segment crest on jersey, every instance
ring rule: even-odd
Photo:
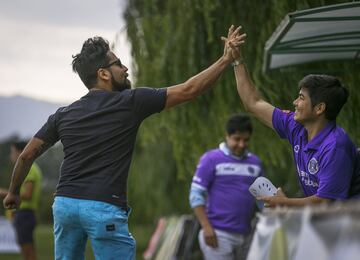
[[[313,157],[314,158],[311,158],[308,164],[308,172],[311,174],[316,174],[318,172],[319,168],[317,160]]]
[[[294,148],[294,152],[297,153],[298,153],[300,148],[299,145],[295,145]]]
[[[248,168],[248,172],[252,175],[254,175],[255,171],[255,169],[253,167],[249,166]]]

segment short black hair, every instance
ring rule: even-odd
[[[109,60],[108,53],[110,50],[109,43],[101,37],[94,37],[88,39],[84,42],[80,53],[73,56],[72,67],[74,72],[77,73],[82,81],[88,89],[91,89],[97,81],[97,72],[99,68],[108,66]]]
[[[232,115],[228,120],[226,124],[226,131],[228,135],[231,135],[237,132],[248,132],[251,134],[253,130],[252,124],[251,120],[249,116],[245,114],[235,114],[237,115]]]
[[[298,83],[299,89],[305,89],[308,91],[311,101],[313,107],[322,102],[325,103],[325,118],[329,120],[335,120],[337,116],[341,110],[343,106],[347,101],[349,94],[348,90],[343,86],[340,80],[336,77],[331,76],[327,75],[315,75],[311,74],[306,76]]]
[[[11,143],[11,147],[12,145],[16,150],[21,151],[23,151],[26,146],[28,142],[24,140],[20,140],[22,141],[15,141]]]

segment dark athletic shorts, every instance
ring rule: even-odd
[[[23,245],[21,244],[33,243],[33,234],[36,223],[36,220],[35,215],[33,210],[27,209],[20,209],[15,211],[13,224],[15,228],[16,231],[18,244]]]

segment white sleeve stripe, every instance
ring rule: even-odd
[[[196,188],[201,190],[205,190],[206,192],[207,189],[199,184],[192,182],[191,187],[192,188]]]

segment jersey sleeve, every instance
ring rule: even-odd
[[[152,114],[160,112],[164,109],[166,101],[167,89],[165,88],[158,88],[160,89],[143,87],[141,88],[137,88],[134,90],[135,106],[134,108],[137,115],[139,119],[144,119]]]
[[[272,119],[273,126],[278,135],[283,139],[288,139],[291,144],[293,143],[294,137],[294,136],[298,135],[302,127],[299,123],[295,122],[294,117],[294,113],[292,112],[284,112],[281,110],[277,108],[275,108],[273,112]]]
[[[56,113],[49,116],[49,117],[47,121],[35,135],[36,138],[38,138],[51,145],[55,144],[59,139],[59,136],[56,127]]]
[[[38,138],[51,145],[55,144],[59,139],[59,137],[56,126],[56,117],[57,113],[50,115],[47,121],[42,127],[35,135],[36,138]]]
[[[199,186],[207,190],[209,189],[215,177],[215,168],[213,160],[211,160],[211,156],[208,154],[206,154],[201,157],[196,169],[196,171],[192,181],[192,184],[199,187]]]
[[[199,162],[197,166],[195,174],[193,178],[190,190],[189,199],[191,208],[195,208],[195,207],[206,204],[206,199],[208,192],[208,190],[212,183],[215,176],[215,168],[211,159],[207,153],[201,157]]]

